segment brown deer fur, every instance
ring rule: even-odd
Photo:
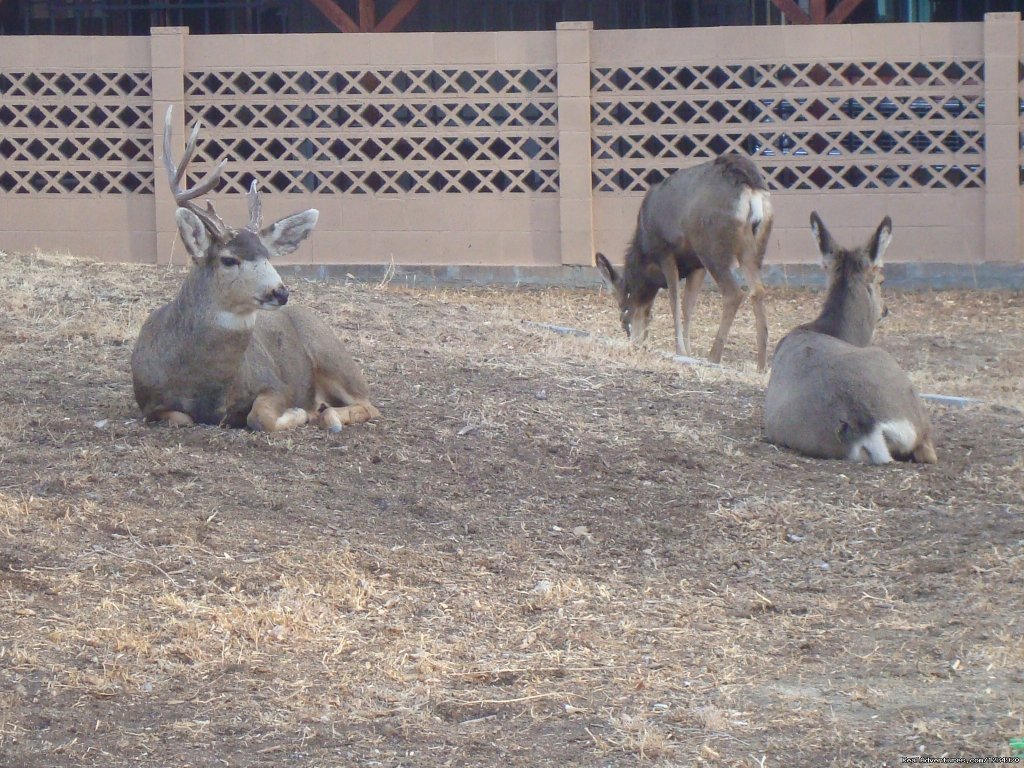
[[[368,385],[359,368],[328,325],[307,308],[285,305],[289,294],[269,258],[294,251],[315,226],[319,214],[313,209],[286,218],[261,229],[261,206],[254,182],[250,195],[250,222],[246,229],[228,228],[210,207],[201,210],[191,200],[214,186],[223,164],[189,191],[177,188],[195,148],[198,126],[193,131],[181,163],[177,168],[170,159],[169,109],[165,131],[165,162],[179,208],[176,213],[179,231],[194,263],[174,300],[152,312],[142,328],[132,356],[133,389],[145,419],[177,425],[216,424],[274,431],[316,421],[335,432],[344,424],[364,422],[380,415],[369,399]]]
[[[709,272],[722,294],[723,308],[719,329],[708,357],[719,363],[733,320],[744,295],[731,269],[738,262],[750,290],[756,325],[758,370],[766,369],[767,325],[761,269],[772,225],[772,207],[766,183],[758,168],[747,156],[726,153],[713,161],[678,171],[649,190],[641,205],[635,232],[628,249],[621,275],[600,252],[596,257],[598,268],[617,297],[622,325],[631,340],[642,345],[647,335],[653,302],[659,290],[667,287],[674,320],[676,354],[691,354],[690,321],[705,274]],[[686,280],[682,299],[679,292],[679,281]]]
[[[868,243],[857,249],[842,249],[834,241],[816,212],[810,219],[828,275],[828,289],[822,311],[815,321],[797,327],[780,341],[774,354],[765,407],[766,438],[773,443],[794,449],[809,456],[887,464],[895,458],[934,464],[938,460],[932,443],[930,419],[907,377],[891,354],[878,347],[870,346],[875,326],[886,313],[881,297],[882,257],[891,237],[891,220],[886,216]]]

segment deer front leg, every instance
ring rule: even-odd
[[[378,418],[381,413],[371,403],[368,396],[368,387],[361,373],[352,361],[346,357],[340,359],[336,358],[316,373],[316,400],[319,405],[319,422],[330,432],[341,432],[343,425],[363,423]]]
[[[163,422],[170,426],[175,427],[191,426],[194,425],[194,419],[188,414],[180,411],[170,410],[165,410],[154,413],[146,417],[146,421],[157,422]]]
[[[676,354],[684,354],[683,331],[680,295],[679,290],[679,280],[678,267],[674,254],[669,253],[661,260],[661,267],[667,284],[674,325]]]
[[[938,462],[937,455],[932,442],[931,438],[927,438],[915,449],[912,455],[913,460],[918,463],[924,463],[933,464]]]
[[[338,406],[334,407],[322,405],[319,416],[321,424],[329,431],[333,433],[341,432],[344,425],[363,423],[378,418],[380,414],[379,410],[368,401],[364,401],[348,406]]]
[[[683,297],[683,342],[686,355],[693,355],[692,350],[690,333],[691,321],[706,272],[702,267],[692,272],[686,279]]]
[[[290,429],[306,424],[309,419],[308,413],[302,408],[288,407],[288,402],[281,392],[269,392],[258,395],[247,417],[248,428],[259,431],[272,432]]]

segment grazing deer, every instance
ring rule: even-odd
[[[765,407],[767,440],[814,457],[843,459],[878,464],[891,462],[894,458],[934,464],[937,460],[931,437],[931,423],[909,379],[892,356],[882,348],[870,346],[875,326],[887,313],[881,297],[883,255],[891,239],[891,220],[886,216],[866,245],[856,249],[839,248],[816,213],[811,213],[811,224],[828,276],[828,287],[823,309],[815,321],[797,327],[780,341],[774,354]]]
[[[263,228],[260,196],[254,181],[248,194],[250,220],[244,229],[228,228],[209,202],[205,211],[192,201],[216,186],[226,160],[189,190],[179,186],[195,150],[200,124],[193,128],[180,164],[172,162],[169,107],[164,130],[164,162],[178,208],[176,214],[179,232],[193,263],[176,297],[147,317],[131,357],[135,397],[147,421],[163,421],[172,425],[213,424],[277,431],[316,421],[336,433],[345,424],[365,422],[380,415],[368,398],[368,386],[360,370],[329,326],[309,309],[286,305],[289,293],[269,258],[293,252],[314,229],[319,214],[315,208],[290,216]]]
[[[628,337],[639,345],[646,340],[653,302],[659,290],[667,287],[674,320],[676,354],[691,354],[690,320],[706,272],[710,273],[722,293],[723,307],[719,329],[709,355],[711,362],[720,362],[729,331],[744,295],[731,269],[738,262],[750,290],[756,325],[758,371],[766,370],[767,325],[761,269],[772,224],[772,210],[767,185],[757,166],[746,156],[726,153],[712,161],[678,171],[649,190],[642,201],[634,236],[627,251],[621,276],[602,253],[596,254],[598,269],[617,297],[621,322]],[[686,280],[682,301],[679,292],[679,280]]]

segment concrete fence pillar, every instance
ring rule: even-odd
[[[184,86],[185,62],[185,41],[190,29],[186,27],[159,27],[151,29],[152,124],[153,128],[155,203],[156,259],[157,264],[185,264],[189,257],[179,242],[176,252],[172,251],[177,233],[174,215],[176,205],[168,183],[163,160],[163,134],[165,114],[168,106],[173,106],[172,127],[173,146],[179,159],[184,139],[185,111]]]
[[[591,164],[590,36],[593,29],[593,22],[561,22],[556,25],[558,103],[561,263],[572,265],[594,265],[593,208]]]
[[[1021,245],[1020,124],[1019,110],[1020,14],[1016,12],[986,13],[984,20],[985,172],[985,261],[1018,261],[1022,259]]]

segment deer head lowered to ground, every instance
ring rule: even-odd
[[[703,164],[681,170],[649,189],[641,205],[636,228],[620,275],[603,254],[596,254],[597,266],[617,297],[622,325],[630,339],[641,345],[647,336],[652,305],[659,290],[667,287],[674,320],[676,354],[690,354],[690,320],[706,272],[710,274],[722,293],[723,307],[719,329],[708,357],[714,362],[719,362],[743,293],[731,270],[734,263],[738,262],[750,290],[756,325],[758,370],[766,370],[767,325],[761,269],[772,225],[772,209],[767,185],[757,166],[748,157],[728,153]],[[679,280],[686,280],[682,302],[679,293]]]
[[[179,186],[196,148],[199,123],[193,129],[180,164],[174,165],[171,155],[169,107],[164,130],[164,161],[175,198],[178,229],[193,263],[175,298],[149,315],[140,332],[131,360],[135,396],[146,420],[181,425],[197,423],[247,427],[272,432],[316,421],[335,432],[344,424],[365,422],[380,414],[370,402],[366,380],[331,328],[308,308],[285,305],[290,295],[269,258],[293,252],[315,227],[319,212],[311,208],[262,228],[261,201],[254,181],[248,194],[250,220],[243,230],[227,226],[209,203],[203,210],[193,200],[214,188],[223,169],[225,160],[189,190]]]
[[[828,276],[828,287],[823,309],[815,321],[797,327],[781,340],[775,350],[765,406],[766,436],[769,441],[814,457],[844,459],[877,464],[890,462],[895,458],[933,464],[938,460],[932,442],[930,421],[907,376],[889,352],[870,345],[876,325],[887,312],[881,298],[883,255],[891,239],[891,220],[886,216],[868,242],[858,249],[844,249],[837,245],[816,213],[811,214],[811,224]]]

